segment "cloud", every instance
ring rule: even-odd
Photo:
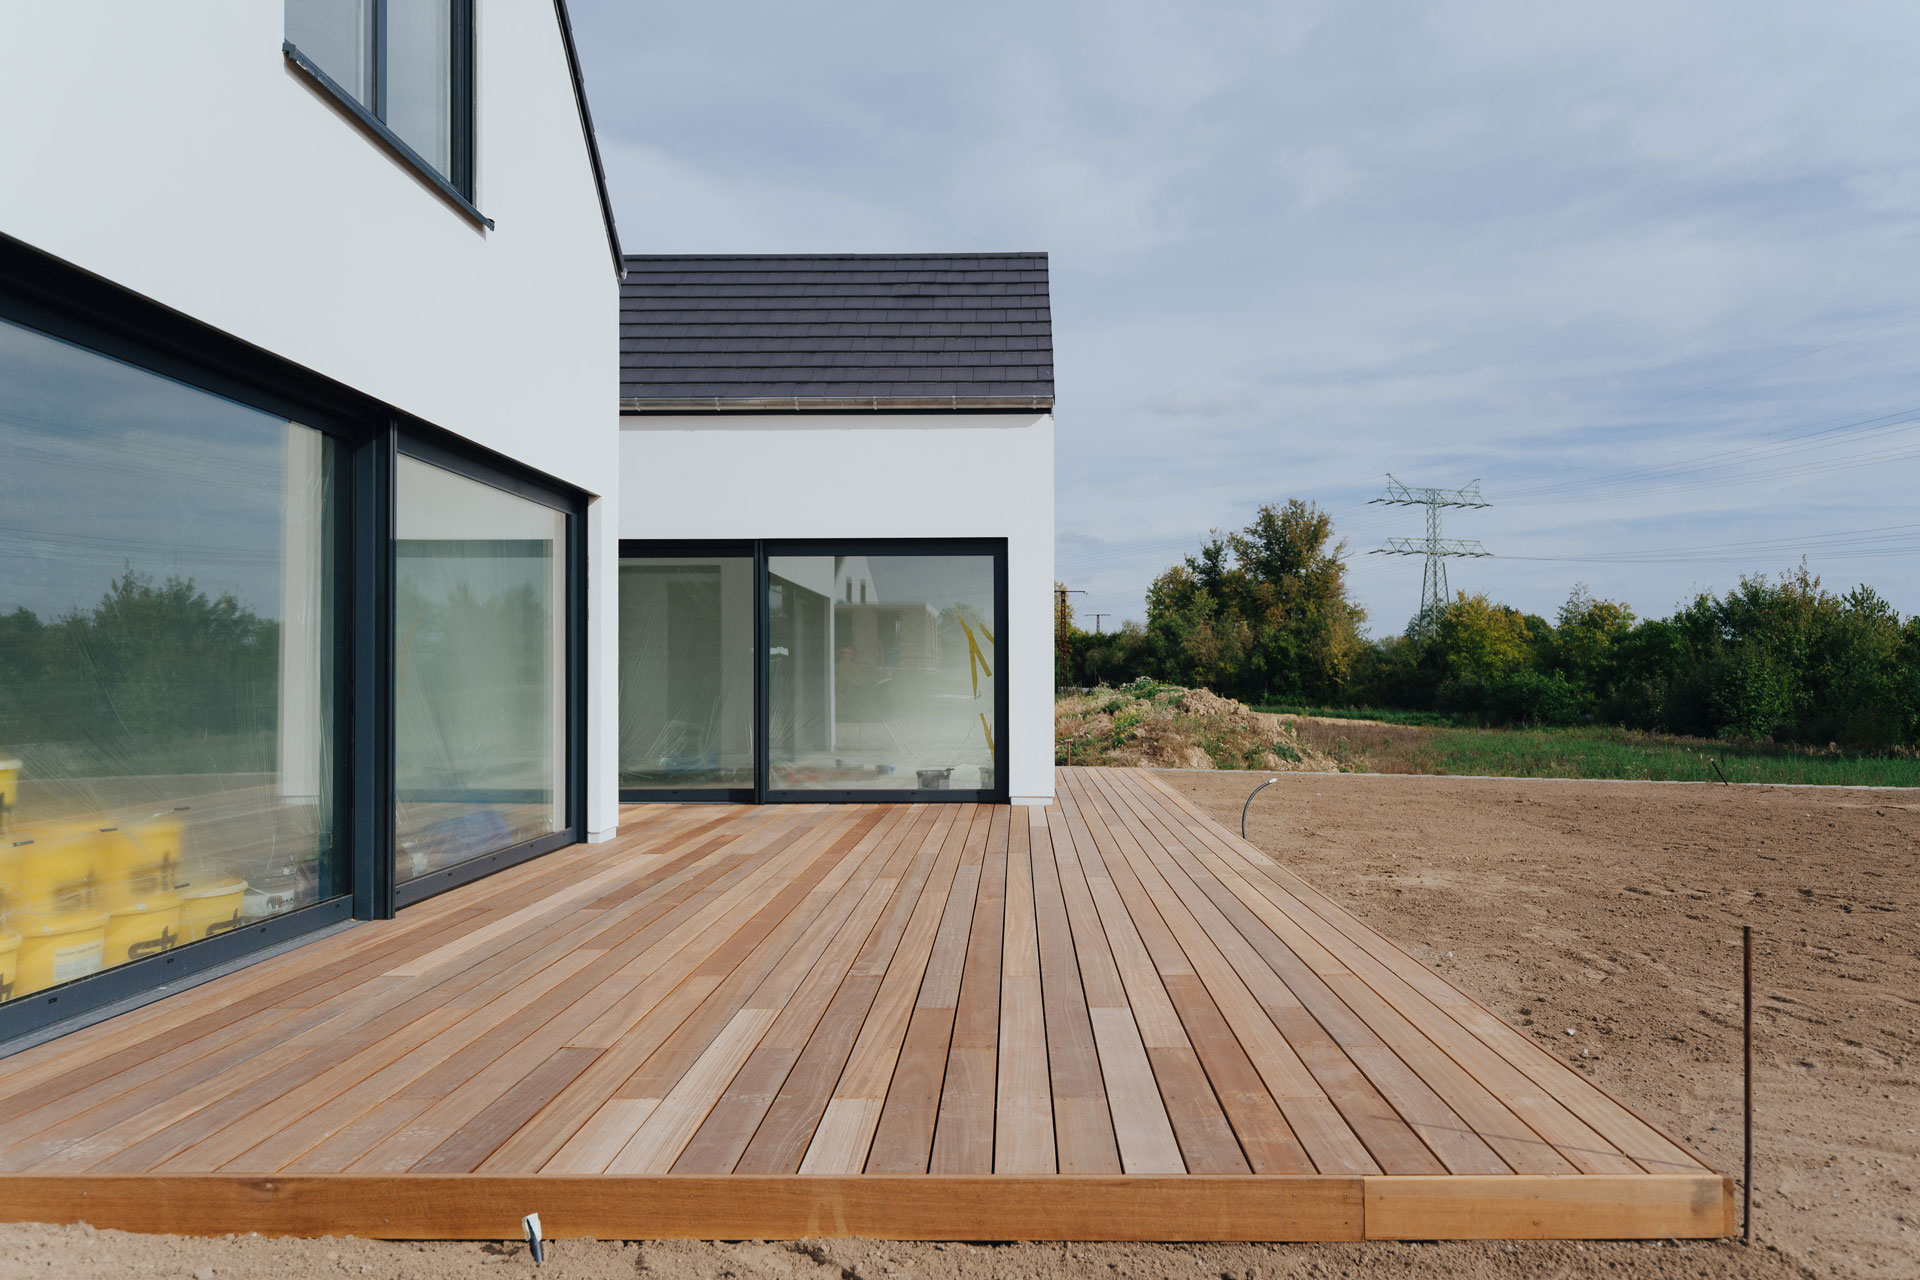
[[[1449,530],[1509,554],[1567,558],[1457,563],[1452,581],[1548,614],[1577,577],[1648,612],[1794,556],[1592,566],[1576,559],[1602,551],[1755,542],[1895,523],[1911,509],[1920,425],[1831,438],[1773,464],[1739,457],[1676,477],[1656,469],[1920,402],[1910,313],[1920,310],[1919,14],[1901,4],[1627,3],[1585,9],[1472,2],[1191,6],[1163,2],[648,6],[577,0],[573,10],[623,229],[636,252],[1049,249],[1052,256],[1058,379],[1060,566],[1092,610],[1138,616],[1146,582],[1210,527],[1243,524],[1258,503],[1301,495],[1333,510],[1356,551],[1420,529],[1420,512],[1367,505],[1388,470],[1413,483],[1458,484],[1479,475],[1494,508],[1449,517]],[[1418,603],[1418,562],[1356,553],[1353,578],[1379,629],[1393,629]],[[1905,612],[1920,610],[1920,559],[1821,552],[1812,562],[1835,582],[1871,580]]]

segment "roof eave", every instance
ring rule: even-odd
[[[620,412],[631,415],[708,413],[941,411],[958,412],[1050,412],[1055,404],[1053,395],[1024,395],[1020,396],[839,396],[817,397],[789,396],[621,397]]]
[[[625,257],[620,242],[602,160],[593,123],[578,52],[565,0],[554,0],[556,13],[580,119],[617,280],[624,281],[627,273]]]

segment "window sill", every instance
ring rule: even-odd
[[[376,141],[410,169],[459,213],[477,226],[491,230],[496,225],[424,158],[290,42],[283,42],[283,52],[289,64],[311,85],[320,91]]]

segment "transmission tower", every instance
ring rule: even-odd
[[[1449,602],[1446,560],[1453,557],[1485,557],[1491,555],[1479,541],[1442,538],[1441,511],[1446,508],[1485,508],[1492,505],[1480,497],[1477,479],[1460,489],[1411,488],[1389,474],[1386,494],[1369,503],[1427,507],[1427,531],[1425,539],[1391,538],[1370,553],[1425,556],[1422,599],[1417,621],[1424,624]]]

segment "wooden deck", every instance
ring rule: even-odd
[[[1056,806],[633,806],[615,843],[568,849],[0,1062],[0,1217],[162,1231],[498,1239],[538,1210],[550,1234],[604,1236],[1262,1239],[1707,1236],[1732,1231],[1732,1183],[1143,771],[1062,769]]]

